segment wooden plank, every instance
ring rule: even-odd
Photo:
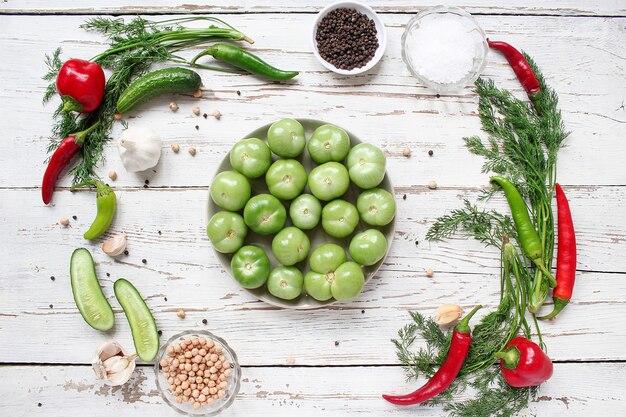
[[[197,0],[185,0],[185,2],[175,4],[164,0],[112,0],[105,4],[95,1],[84,1],[79,4],[66,0],[51,3],[44,0],[5,0],[0,6],[0,13],[38,13],[81,14],[103,13],[122,14],[149,13],[233,13],[301,12],[316,13],[329,2],[311,1],[290,2],[285,0],[269,1],[257,1],[247,0],[239,1],[234,4],[225,0],[214,0],[208,4]],[[502,14],[546,14],[564,16],[579,15],[626,15],[626,9],[620,0],[605,0],[597,2],[586,2],[579,0],[559,0],[548,3],[535,0],[521,4],[513,0],[499,1],[496,6],[491,2],[483,0],[470,0],[456,5],[471,13]],[[383,13],[414,13],[441,4],[435,0],[424,1],[418,4],[405,0],[376,0],[366,2],[376,10]]]
[[[425,406],[397,407],[385,402],[380,396],[383,391],[408,392],[418,384],[414,381],[405,384],[400,367],[316,368],[244,368],[240,393],[232,406],[220,415],[227,416],[255,415],[290,416],[296,415],[335,416],[412,416],[431,417],[444,415],[440,407],[430,408]],[[175,414],[163,401],[156,388],[152,368],[141,368],[126,386],[112,388],[96,382],[89,366],[13,366],[0,368],[0,390],[4,393],[0,411],[3,415],[18,416],[43,416],[50,417],[83,414],[87,408],[93,417],[130,413],[134,416],[170,416]],[[574,417],[594,415],[621,416],[626,398],[623,387],[626,382],[626,364],[555,364],[554,376],[540,388],[539,397],[520,415],[565,415]]]
[[[390,35],[385,59],[373,73],[349,78],[332,75],[320,66],[310,52],[307,29],[313,16],[293,13],[287,20],[282,14],[230,15],[223,17],[256,39],[255,50],[280,67],[300,69],[304,72],[289,85],[269,83],[249,77],[202,72],[206,90],[200,101],[185,97],[165,97],[148,105],[130,120],[130,124],[149,124],[164,138],[164,155],[155,172],[139,175],[124,172],[113,142],[106,148],[107,163],[98,172],[104,176],[111,168],[119,173],[118,185],[141,187],[146,177],[155,186],[208,186],[215,167],[235,141],[258,127],[282,117],[304,117],[321,119],[343,126],[364,140],[380,145],[388,153],[390,176],[397,186],[423,185],[433,178],[442,186],[476,186],[486,184],[487,177],[480,173],[481,159],[469,155],[462,142],[461,137],[481,133],[476,111],[476,98],[468,87],[461,95],[437,98],[413,79],[400,59],[400,37],[408,15],[383,15]],[[626,121],[626,111],[621,106],[626,95],[626,75],[622,46],[626,42],[625,19],[477,16],[491,36],[505,39],[530,52],[540,64],[550,82],[560,94],[565,123],[572,133],[560,158],[559,179],[563,184],[626,185],[626,174],[619,156],[626,153],[626,145],[620,134]],[[0,118],[0,130],[11,133],[12,151],[0,155],[0,163],[10,175],[0,177],[0,187],[35,187],[40,185],[53,105],[42,107],[40,101],[45,84],[37,78],[45,72],[42,54],[62,45],[66,56],[90,57],[105,48],[101,38],[77,28],[85,17],[60,17],[0,16],[0,46],[7,61],[16,64],[0,68],[0,111],[13,116]],[[484,75],[522,96],[518,82],[501,56],[491,54]],[[198,104],[206,113],[218,108],[224,115],[220,121],[193,116],[190,109]],[[33,73],[32,83],[24,85],[23,78],[24,67]],[[174,115],[166,107],[173,98],[181,109]],[[179,143],[183,150],[178,156],[169,151],[170,143]],[[411,159],[401,156],[405,145],[414,150]],[[198,153],[194,159],[184,151],[191,145]],[[428,157],[427,150],[434,150],[434,157]],[[112,136],[117,137],[120,131],[117,127]],[[41,31],[30,30],[36,24]],[[66,178],[60,185],[69,186]],[[298,34],[287,37],[284,33]]]
[[[99,250],[100,241],[89,244],[81,238],[94,212],[93,193],[57,192],[55,207],[42,207],[37,190],[1,190],[0,200],[11,203],[3,206],[0,230],[3,236],[12,236],[10,254],[0,265],[1,286],[0,319],[0,339],[14,340],[27,333],[31,341],[16,351],[10,344],[0,345],[0,361],[83,363],[89,359],[98,342],[110,337],[132,346],[127,325],[112,294],[112,280],[123,277],[133,280],[148,301],[165,338],[188,328],[207,328],[225,336],[239,352],[246,365],[283,364],[292,356],[300,364],[326,365],[331,364],[395,363],[395,354],[389,340],[402,325],[408,322],[407,309],[416,309],[430,315],[441,303],[454,302],[468,308],[480,302],[492,307],[498,300],[498,254],[477,242],[458,239],[430,245],[422,239],[430,223],[447,209],[459,205],[458,195],[474,198],[476,193],[452,189],[429,191],[420,187],[409,192],[406,201],[397,193],[399,209],[396,237],[390,254],[379,276],[372,280],[358,300],[329,309],[301,312],[278,310],[255,300],[228,277],[211,252],[210,244],[204,233],[207,189],[119,191],[120,209],[110,233],[125,231],[129,237],[128,256],[113,261]],[[551,355],[560,360],[581,360],[626,359],[622,347],[626,337],[609,317],[620,317],[626,314],[626,304],[621,296],[625,290],[623,248],[625,237],[623,213],[614,209],[626,199],[624,187],[568,188],[578,232],[580,270],[606,270],[613,273],[581,273],[572,305],[560,319],[543,325]],[[116,331],[108,334],[98,334],[83,323],[74,305],[67,275],[70,253],[79,244],[92,248],[105,291],[117,313]],[[64,228],[55,223],[62,215],[71,219],[71,227]],[[180,307],[188,311],[186,320],[178,320],[175,313]],[[428,266],[435,270],[434,278],[426,278],[424,271]],[[610,339],[611,343],[598,348],[598,338]],[[273,340],[273,349],[264,349],[267,340]]]

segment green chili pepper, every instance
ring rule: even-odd
[[[85,239],[90,240],[96,239],[106,232],[112,222],[116,208],[116,196],[112,189],[107,185],[98,180],[90,180],[75,185],[71,187],[72,191],[79,187],[88,186],[97,188],[97,214],[90,228],[85,232],[84,237]]]
[[[257,75],[278,81],[291,79],[300,73],[296,71],[287,71],[281,70],[270,65],[255,55],[238,47],[226,44],[215,44],[199,54],[190,61],[190,66],[202,68],[214,68],[204,66],[195,62],[202,56],[210,55],[218,61],[223,62],[252,74]]]
[[[499,176],[490,178],[490,182],[498,184],[503,190],[507,199],[518,235],[519,242],[525,255],[541,270],[548,280],[550,287],[556,287],[556,281],[550,272],[543,263],[543,247],[539,236],[530,218],[526,204],[520,193],[514,185],[506,179]]]

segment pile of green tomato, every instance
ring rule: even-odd
[[[304,127],[294,119],[283,119],[271,125],[267,133],[267,143],[257,138],[243,139],[234,145],[229,155],[230,163],[234,170],[220,172],[213,181],[210,190],[211,199],[224,210],[216,213],[208,222],[207,233],[216,251],[232,255],[231,266],[233,276],[243,288],[254,289],[265,285],[273,296],[287,300],[298,298],[304,289],[308,295],[319,301],[352,299],[359,295],[364,285],[364,273],[362,267],[374,265],[384,257],[387,249],[387,239],[377,227],[388,225],[395,217],[396,205],[394,197],[387,191],[378,187],[384,178],[386,161],[382,150],[370,144],[362,143],[351,148],[348,134],[341,128],[328,124],[317,127],[307,144]],[[311,243],[307,233],[320,224],[327,236],[339,239],[351,238],[349,245],[350,261],[343,247],[334,243],[324,243],[313,250],[309,256]],[[271,246],[274,257],[281,265],[272,269],[267,254],[260,246],[244,245],[249,229],[260,235],[274,235]],[[250,181],[264,176],[269,193],[254,194]],[[341,198],[349,189],[351,182],[360,189],[355,205]],[[319,164],[308,173],[299,159],[306,147],[313,162]],[[294,265],[304,261],[309,257],[309,271],[305,275]],[[371,227],[355,234],[355,230],[360,221]],[[281,158],[273,161],[272,153]],[[289,218],[293,226],[286,227]],[[308,185],[309,193],[303,193]]]

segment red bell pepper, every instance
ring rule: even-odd
[[[75,111],[81,113],[88,113],[93,111],[98,108],[103,98],[105,89],[105,76],[102,68],[97,63],[79,59],[70,59],[63,64],[57,76],[56,83],[57,90],[62,97],[64,105],[62,111],[67,112]]]
[[[513,387],[522,387],[537,386],[549,379],[553,373],[553,365],[550,359],[537,344],[523,337],[518,336],[511,340],[506,346],[505,350],[500,352],[496,353],[496,357],[501,359],[500,365],[501,371],[508,384]]]
[[[51,200],[57,180],[60,174],[70,161],[79,151],[87,135],[100,124],[97,122],[86,130],[73,134],[63,139],[51,157],[43,177],[42,186],[42,198],[44,203],[48,204]]]

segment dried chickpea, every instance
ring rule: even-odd
[[[200,402],[197,402],[197,401],[193,403],[193,408],[195,409],[199,409],[201,406]]]
[[[218,393],[218,398],[221,398],[225,396],[225,390],[219,390]]]

